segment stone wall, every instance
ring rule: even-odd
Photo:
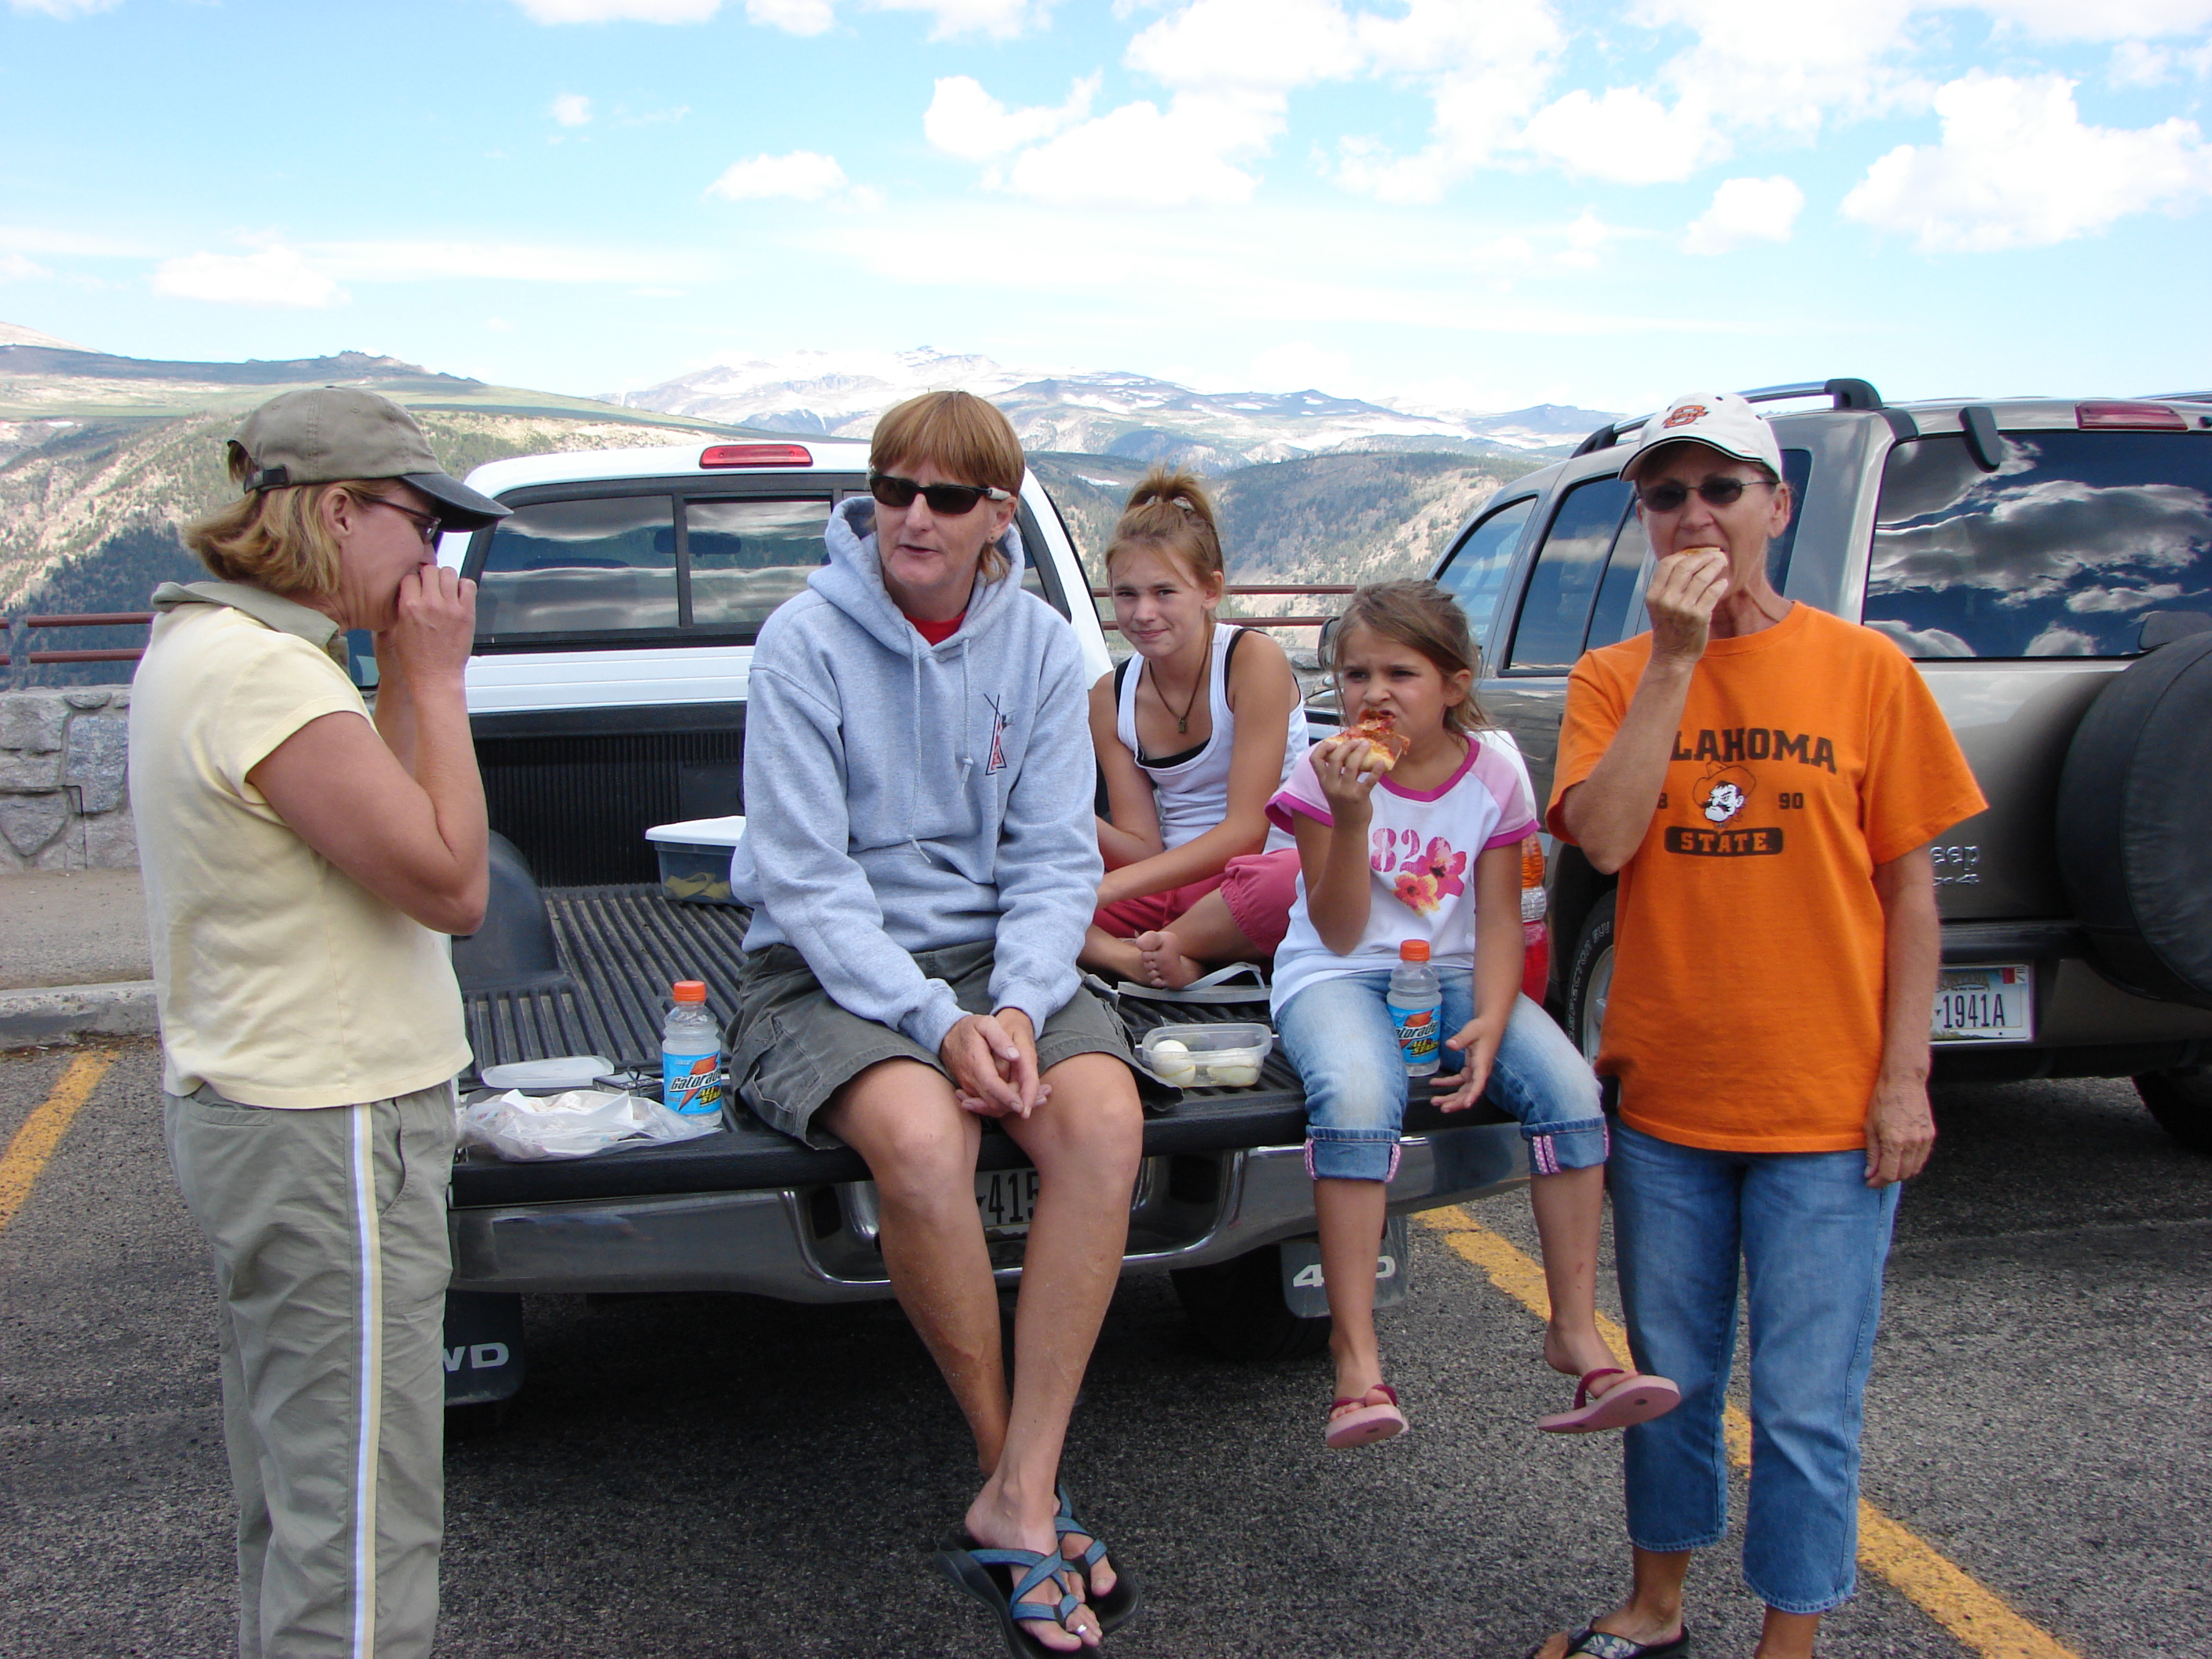
[[[134,868],[139,862],[126,786],[128,686],[36,689],[0,693],[0,871]]]

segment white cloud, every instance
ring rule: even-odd
[[[1125,54],[1127,64],[1172,89],[1168,103],[1138,100],[1064,129],[988,174],[985,180],[1050,203],[1161,206],[1237,204],[1249,200],[1258,181],[1242,164],[1264,156],[1286,126],[1288,94],[1299,86],[1356,71],[1358,56],[1349,22],[1337,0],[1194,0],[1139,33]],[[1001,106],[971,82],[962,88],[940,123],[974,152],[1005,135]],[[1068,114],[1077,100],[1058,112],[1029,109],[1007,118],[1036,123]],[[942,82],[931,113],[938,117],[947,84]],[[1079,82],[1086,108],[1091,93]]]
[[[931,14],[935,20],[930,38],[944,39],[972,30],[1000,40],[1017,36],[1034,21],[1041,21],[1051,0],[867,0],[872,9],[890,11],[915,11]]]
[[[514,0],[528,18],[540,24],[553,25],[616,21],[641,21],[667,24],[702,22],[710,20],[720,9],[720,0]]]
[[[2190,50],[2154,46],[2140,40],[2123,40],[2114,47],[2107,70],[2107,80],[2117,88],[2140,88],[2166,84],[2185,76],[2203,78],[2212,76],[2212,41]]]
[[[1611,88],[1595,98],[1586,90],[1577,88],[1536,112],[1525,127],[1522,141],[1530,149],[1575,174],[1631,185],[1677,181],[1688,178],[1703,164],[1725,153],[1726,143],[1715,131],[1703,101],[1685,96],[1670,110],[1641,88]]]
[[[1145,29],[1133,40],[1124,59],[1129,67],[1177,89],[1283,94],[1304,85],[1350,75],[1360,66],[1353,26],[1336,0],[1198,0]]]
[[[1764,179],[1746,177],[1726,179],[1717,189],[1708,209],[1687,228],[1681,243],[1684,251],[1696,254],[1717,255],[1753,241],[1787,242],[1806,200],[1802,190],[1788,176],[1778,175]]]
[[[108,9],[119,3],[121,0],[8,0],[11,9],[20,12],[40,14],[59,19],[67,19]]]
[[[495,316],[485,319],[483,326],[488,331],[505,333],[514,331],[515,325],[510,321],[501,317]]]
[[[1096,74],[1076,82],[1063,105],[1009,111],[970,76],[941,77],[935,82],[933,98],[922,122],[925,136],[938,149],[966,160],[980,162],[1048,137],[1085,118],[1102,79]]]
[[[46,268],[19,254],[0,252],[0,280],[27,280],[51,275]]]
[[[779,28],[794,35],[810,36],[824,33],[835,26],[835,12],[830,0],[746,0],[746,14],[749,22]]]
[[[1341,144],[1335,178],[1347,189],[1395,204],[1421,204],[1438,201],[1450,184],[1492,161],[1516,142],[1522,125],[1543,100],[1555,58],[1565,46],[1566,34],[1547,0],[1408,0],[1402,17],[1363,14],[1355,21],[1359,45],[1374,72],[1403,78],[1427,90],[1433,109],[1430,142],[1419,152],[1401,157],[1373,138],[1355,136]]]
[[[1844,216],[1884,231],[1911,234],[1923,250],[1984,251],[2050,245],[2101,231],[2123,216],[2159,207],[2179,207],[2212,191],[2212,156],[2195,123],[2176,118],[2144,129],[2102,128],[2081,122],[2069,80],[2053,75],[2020,79],[1976,71],[1939,89],[1934,101],[1942,125],[1939,145],[1900,145],[1876,161],[1841,204]]]
[[[1316,347],[1307,341],[1293,341],[1270,347],[1255,355],[1251,362],[1251,386],[1254,390],[1291,392],[1345,385],[1351,374],[1353,361],[1350,354]]]
[[[781,155],[760,155],[732,163],[707,189],[706,194],[732,201],[766,198],[820,199],[847,189],[848,179],[835,158],[801,149]]]
[[[310,264],[299,249],[272,244],[246,254],[227,255],[198,252],[166,260],[155,269],[149,281],[155,292],[175,297],[265,308],[325,308],[345,302],[349,297],[331,277]]]
[[[1127,104],[1018,155],[1006,173],[1006,184],[1017,193],[1064,204],[1125,204],[1141,207],[1242,204],[1249,198],[1258,181],[1234,161],[1262,152],[1282,129],[1280,108],[1267,100],[1182,94],[1164,111],[1151,100]]]
[[[1978,0],[1980,9],[2028,33],[2043,39],[2106,41],[2197,33],[2212,26],[2212,0],[2100,0],[2090,5],[2078,0]]]
[[[592,101],[588,96],[563,92],[555,97],[550,107],[550,113],[556,123],[565,128],[579,127],[588,124],[592,118]]]

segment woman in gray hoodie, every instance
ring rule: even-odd
[[[1134,1610],[1135,1585],[1071,1514],[1056,1472],[1073,1403],[1119,1273],[1143,1131],[1128,1051],[1116,1022],[1079,984],[1076,964],[1100,878],[1085,676],[1073,629],[1022,586],[1023,549],[1012,523],[1024,467],[1018,441],[1000,411],[966,393],[937,392],[899,405],[878,423],[871,447],[871,495],[840,503],[827,528],[829,562],[763,627],[751,665],[744,774],[748,829],[732,864],[732,893],[754,908],[732,1047],[732,1079],[763,1120],[814,1146],[849,1145],[866,1161],[879,1193],[882,1252],[893,1288],[968,1417],[986,1483],[965,1514],[966,1547],[940,1555],[941,1569],[997,1610],[1012,1651],[1078,1651]],[[972,1184],[985,1118],[1016,1139],[1040,1176],[1015,1323],[1014,1382],[1008,1389],[995,1288]]]

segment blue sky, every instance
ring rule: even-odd
[[[2210,386],[2212,0],[0,0],[0,319],[129,356],[222,359],[368,349],[509,384],[582,393],[649,384],[725,356],[933,347],[1047,368],[1136,370],[1212,389],[1321,389],[1472,410],[1550,401],[1649,408],[1680,387],[1862,375],[1893,397],[2144,392]]]

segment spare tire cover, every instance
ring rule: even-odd
[[[2067,893],[2100,967],[2118,983],[2142,994],[2212,1009],[2212,634],[2162,646],[2115,676],[2093,702],[2072,739],[2060,779],[2055,848]]]

